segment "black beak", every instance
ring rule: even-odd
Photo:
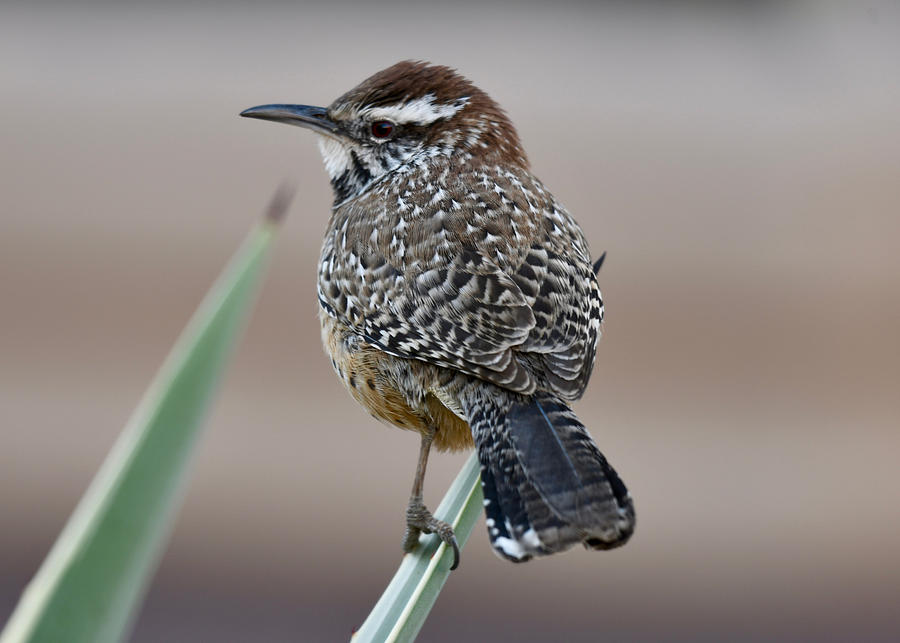
[[[294,125],[310,129],[318,133],[337,137],[341,134],[337,124],[328,117],[326,108],[303,105],[277,104],[270,104],[253,107],[243,111],[240,115],[244,117],[266,120]]]

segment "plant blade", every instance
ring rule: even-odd
[[[275,196],[265,221],[252,231],[211,288],[175,344],[31,583],[27,587],[0,638],[0,643],[49,642],[98,643],[119,641],[126,635],[161,555],[181,497],[180,492],[190,456],[217,385],[251,306],[273,236],[290,197],[283,189]]]
[[[448,577],[453,560],[453,552],[434,535],[424,538],[417,550],[405,556],[393,578],[366,620],[352,638],[352,643],[405,642],[414,640]],[[480,483],[480,464],[474,452],[465,464],[435,512],[435,516],[449,523],[454,529],[460,549],[464,547],[481,512],[483,496]]]

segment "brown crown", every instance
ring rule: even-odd
[[[515,129],[505,112],[494,100],[464,77],[451,68],[422,61],[402,61],[374,74],[334,101],[328,111],[332,112],[400,104],[431,94],[437,104],[451,104],[460,98],[468,98],[466,106],[451,118],[434,123],[430,127],[435,130],[431,140],[440,140],[445,133],[456,131],[464,138],[467,132],[476,128],[481,131],[479,141],[485,144],[472,149],[473,154],[497,154],[504,162],[514,162],[527,167],[527,160]]]

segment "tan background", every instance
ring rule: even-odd
[[[253,640],[343,640],[364,618],[399,561],[403,514],[418,445],[413,436],[375,424],[341,389],[318,345],[313,272],[331,197],[312,137],[297,129],[238,119],[240,109],[268,101],[324,104],[369,74],[402,58],[421,58],[456,66],[499,100],[518,126],[537,173],[577,215],[596,251],[610,252],[600,279],[609,308],[593,383],[578,411],[637,498],[638,533],[624,550],[600,554],[579,551],[517,567],[493,557],[481,523],[423,632],[422,640],[888,640],[900,632],[900,499],[898,405],[900,374],[900,11],[896,5],[754,4],[736,8],[639,6],[455,4],[432,10],[419,5],[91,5],[3,4],[0,23],[0,623],[9,612],[198,300],[282,178],[296,178],[301,189],[278,245],[268,282],[202,442],[184,508],[133,641]],[[436,505],[463,456],[435,458],[425,496]]]

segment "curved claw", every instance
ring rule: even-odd
[[[458,568],[460,560],[460,550],[455,535],[451,537],[449,544],[453,548],[454,560],[452,566],[450,567],[450,571],[456,570]]]
[[[404,537],[403,548],[404,552],[409,553],[413,552],[419,543],[419,537],[421,533],[419,529],[407,527],[406,533]]]
[[[460,549],[452,527],[447,523],[437,519],[429,512],[420,499],[413,497],[407,509],[407,528],[402,549],[410,554],[419,544],[419,537],[421,533],[437,535],[448,547],[452,548],[454,556],[453,563],[449,570],[454,570],[459,566],[460,558]]]
[[[432,532],[439,536],[444,543],[453,550],[454,557],[452,566],[450,567],[450,571],[454,570],[458,567],[460,560],[460,549],[455,534],[450,525],[444,522],[433,519],[433,523]]]

